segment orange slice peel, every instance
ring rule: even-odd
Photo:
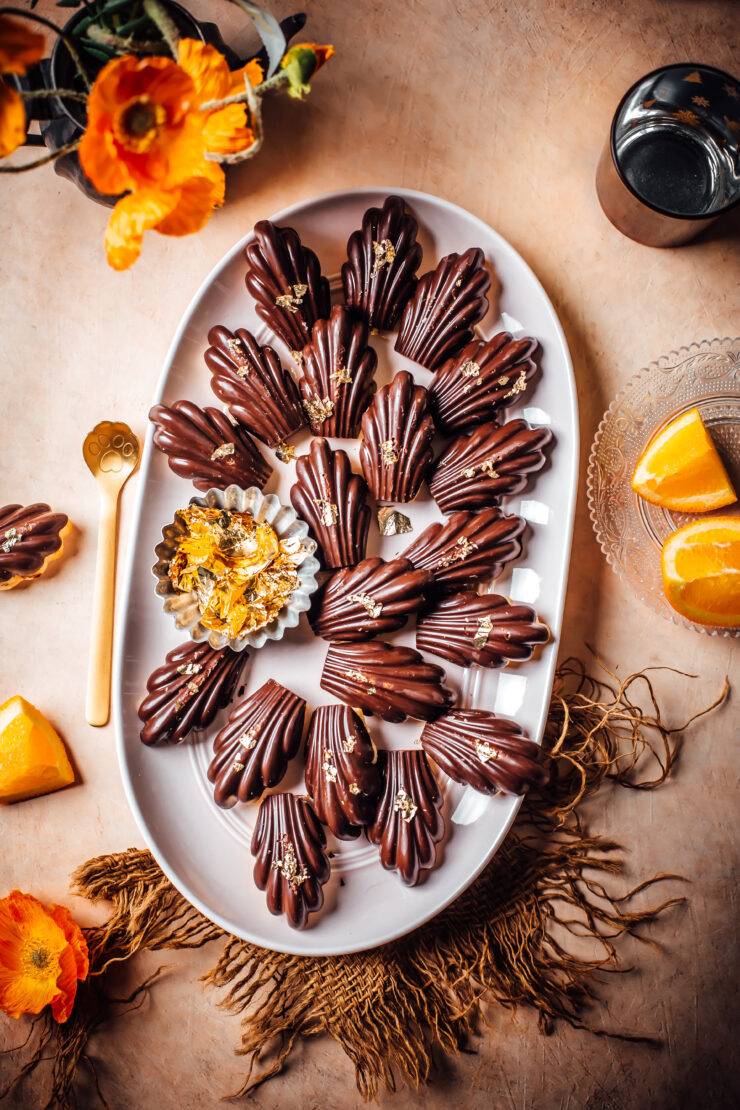
[[[75,775],[62,740],[40,711],[22,697],[14,696],[0,706],[0,804],[19,801],[45,794],[69,785],[74,782]]]
[[[723,463],[696,407],[676,418],[658,432],[649,443],[638,460],[631,481],[632,490],[645,500],[667,509],[685,512],[707,512],[728,506],[738,499]]]
[[[685,618],[696,623],[731,628],[740,627],[740,517],[717,516],[694,521],[671,534],[663,545],[661,563],[665,595],[670,605]]]

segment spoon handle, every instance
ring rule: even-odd
[[[87,723],[96,726],[103,726],[108,722],[110,710],[111,672],[114,606],[118,492],[111,494],[102,494],[101,499],[95,586],[93,600],[86,711]]]

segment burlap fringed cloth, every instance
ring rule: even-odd
[[[105,925],[86,931],[91,953],[91,976],[80,988],[70,1020],[60,1027],[43,1013],[32,1025],[24,1050],[27,1054],[7,1092],[44,1061],[52,1060],[48,1107],[75,1108],[77,1071],[84,1064],[103,1105],[107,1105],[96,1071],[91,1036],[104,1020],[136,1020],[123,1016],[155,985],[156,973],[127,999],[112,999],[107,981],[110,969],[144,950],[194,948],[219,940],[222,946],[216,965],[204,977],[205,984],[220,991],[219,1003],[242,1018],[241,1053],[247,1065],[241,1096],[282,1069],[297,1038],[326,1034],[337,1040],[354,1065],[358,1090],[366,1100],[375,1096],[381,1083],[393,1091],[400,1080],[418,1086],[430,1077],[434,1052],[459,1053],[476,1024],[483,1003],[533,1007],[546,1034],[559,1019],[601,1035],[649,1041],[652,1030],[605,1029],[598,1016],[599,972],[623,970],[619,943],[627,934],[654,945],[643,929],[684,898],[655,895],[649,908],[636,908],[635,895],[676,876],[661,873],[624,890],[620,845],[588,830],[585,801],[600,791],[618,786],[647,791],[662,784],[674,765],[681,737],[691,721],[720,705],[728,690],[684,724],[670,727],[664,722],[648,671],[621,679],[600,665],[599,677],[589,676],[580,660],[568,659],[558,668],[544,741],[552,760],[550,783],[528,797],[502,848],[477,880],[453,905],[409,936],[375,950],[346,956],[311,958],[273,953],[225,934],[178,895],[148,852],[134,849],[89,860],[73,874],[74,889],[93,901],[108,900],[113,906]],[[583,957],[583,937],[590,939],[591,955]],[[641,821],[636,800],[635,827]]]

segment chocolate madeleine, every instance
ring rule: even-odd
[[[432,440],[435,429],[429,412],[428,393],[424,387],[415,385],[411,374],[403,371],[396,374],[391,383],[380,389],[362,419],[362,442],[360,448],[360,463],[371,493],[376,499],[386,502],[407,502],[413,500],[433,462]]]
[[[421,738],[423,748],[441,770],[458,783],[466,784],[483,793],[492,794],[498,791],[519,795],[525,793],[531,786],[543,784],[547,779],[547,772],[542,763],[543,754],[541,748],[528,738],[515,722],[501,718],[486,710],[453,709],[438,720],[424,727]]]
[[[210,407],[204,409],[186,400],[174,401],[173,406],[156,405],[149,411],[149,418],[155,425],[153,440],[156,447],[167,455],[170,469],[181,477],[191,480],[197,489],[204,492],[211,488],[223,489],[232,484],[245,488],[252,486],[264,487],[273,471],[242,424],[234,423],[221,411]]]
[[[303,245],[296,231],[289,227],[279,227],[268,221],[259,221],[254,228],[254,239],[245,249],[245,256],[250,268],[246,276],[246,288],[255,299],[257,314],[276,335],[281,338],[296,356],[311,339],[311,331],[316,320],[328,318],[330,310],[330,290],[328,280],[322,275],[319,260],[315,253]]]
[[[228,648],[215,650],[208,643],[190,641],[170,651],[165,658],[165,663],[151,674],[147,682],[147,695],[139,706],[138,714],[143,724],[140,736],[143,743],[150,745],[161,743],[179,743],[193,730],[207,727],[213,720],[217,712],[231,701],[247,658],[247,652],[234,652]]]
[[[488,309],[487,292],[492,281],[486,269],[484,255],[480,249],[470,248],[461,255],[453,253],[442,258],[435,270],[424,274],[420,279],[416,290],[403,313],[394,349],[430,370],[435,370],[474,338],[474,327],[485,315]]]
[[[377,365],[377,354],[368,345],[368,328],[364,322],[352,319],[347,309],[342,306],[334,306],[328,320],[319,320],[313,325],[311,342],[302,350],[303,376],[299,383],[303,403],[313,434],[344,438],[354,438],[358,435],[362,414],[370,403],[376,388],[374,377]]]
[[[361,717],[347,705],[330,705],[317,708],[313,713],[306,743],[305,781],[317,815],[339,839],[354,839],[360,834],[361,828],[374,820],[378,796],[382,789],[383,778],[378,765],[377,752],[368,734]]]
[[[454,700],[454,693],[443,685],[445,673],[441,667],[425,662],[418,652],[408,647],[391,645],[380,640],[358,643],[331,643],[327,654],[320,683],[321,688],[346,703],[390,722],[399,722],[409,717],[419,720],[431,720],[450,706]]]
[[[415,219],[406,211],[403,199],[392,195],[385,199],[382,209],[371,207],[364,213],[361,229],[352,233],[347,244],[348,259],[342,267],[342,279],[346,304],[356,316],[364,320],[372,329],[389,330],[395,326],[405,305],[413,294],[417,284],[416,273],[421,263],[422,249],[417,240],[418,225]]]
[[[292,504],[299,516],[308,523],[312,536],[316,539],[325,569],[354,565],[364,557],[370,518],[370,509],[366,501],[367,489],[364,479],[352,473],[348,456],[343,450],[333,451],[325,439],[317,438],[312,443],[308,454],[298,457],[296,467],[297,483],[292,486],[290,494]]]
[[[431,404],[436,426],[442,434],[450,435],[469,430],[492,419],[501,407],[513,402],[527,389],[527,384],[536,372],[536,364],[531,356],[537,347],[537,340],[528,338],[514,339],[508,332],[501,332],[488,341],[473,340],[456,355],[438,368],[429,387]]]
[[[553,439],[551,430],[546,427],[532,428],[525,420],[517,419],[498,425],[494,423],[483,425],[467,436],[458,437],[437,462],[430,483],[430,492],[443,512],[465,509],[475,510],[495,504],[501,497],[517,494],[526,488],[530,475],[542,469],[546,462],[545,450]]]
[[[331,641],[364,641],[379,635],[386,635],[401,628],[411,614],[419,611],[424,603],[424,591],[434,579],[430,571],[415,570],[407,559],[399,558],[387,562],[378,556],[360,561],[356,566],[336,571],[315,597],[309,619],[315,635]]]
[[[40,576],[51,559],[60,552],[65,532],[69,524],[69,518],[64,514],[51,512],[49,504],[36,503],[25,507],[19,504],[10,504],[0,508],[0,590],[9,590],[23,581]]]
[[[273,915],[285,914],[289,925],[297,929],[306,928],[309,914],[320,909],[324,901],[323,886],[330,877],[330,864],[325,852],[326,843],[324,831],[308,799],[288,793],[267,795],[261,803],[251,845],[255,863],[253,872],[256,886],[267,893],[267,907]]]
[[[302,735],[306,701],[270,678],[266,683],[232,710],[227,723],[216,735],[213,745],[214,755],[208,770],[208,779],[214,786],[214,799],[221,808],[229,808],[237,802],[247,802],[260,796],[265,789],[277,785],[285,775],[289,762],[298,752]]]
[[[397,870],[402,881],[409,886],[417,885],[424,876],[424,872],[434,867],[436,860],[436,845],[444,836],[443,797],[433,772],[423,751],[415,750],[380,751],[379,758],[385,777],[384,790],[379,802],[375,819],[367,829],[368,839],[379,847],[382,866],[387,870]]]
[[[290,374],[282,365],[275,351],[269,346],[260,346],[252,334],[241,328],[234,333],[220,325],[212,328],[208,334],[209,347],[205,354],[205,361],[211,372],[211,387],[216,396],[227,405],[232,416],[243,423],[252,434],[268,446],[274,448],[284,445],[287,453],[286,439],[307,424],[298,387]]]
[[[511,661],[523,661],[530,658],[536,645],[547,642],[549,635],[547,627],[537,621],[535,611],[527,605],[513,603],[501,595],[489,593],[479,594],[470,591],[443,598],[417,620],[416,645],[419,650],[427,651],[460,666],[469,666],[474,663],[486,667],[500,667]]]
[[[489,508],[477,514],[463,511],[452,514],[445,522],[432,524],[402,553],[416,568],[430,570],[434,577],[434,589],[444,592],[466,588],[499,576],[505,564],[520,556],[522,548],[522,537],[527,523],[518,516],[503,514],[498,508]]]

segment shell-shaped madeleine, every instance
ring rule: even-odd
[[[208,779],[214,786],[214,801],[223,808],[229,808],[237,802],[246,802],[258,797],[268,788],[277,785],[285,774],[289,762],[296,754],[300,746],[306,706],[305,700],[270,678],[262,687],[241,702],[232,710],[227,723],[216,735],[213,745],[214,755],[208,770]]]
[[[387,196],[381,208],[371,207],[364,213],[361,229],[352,233],[347,244],[348,259],[341,268],[345,302],[354,315],[362,319],[371,327],[387,331],[394,327],[417,285],[416,273],[421,263],[422,249],[417,240],[418,226],[416,220],[406,211],[403,199],[397,196]]]
[[[535,611],[527,605],[514,603],[501,595],[490,593],[480,595],[471,591],[442,598],[417,620],[416,645],[418,649],[430,652],[460,666],[475,664],[486,667],[500,667],[511,661],[523,661],[530,658],[536,645],[547,642],[549,635],[547,627],[538,621]]]
[[[150,745],[158,743],[179,743],[194,729],[207,727],[213,720],[217,712],[231,701],[246,661],[247,652],[234,652],[228,648],[215,650],[208,643],[191,641],[177,647],[166,655],[164,664],[153,672],[147,682],[147,695],[139,706],[138,714],[143,724],[140,736],[143,743]]]
[[[479,248],[470,248],[461,255],[453,253],[442,258],[435,270],[425,274],[420,278],[416,291],[404,310],[395,349],[430,370],[434,370],[474,338],[474,327],[485,315],[488,309],[487,292],[492,282],[484,264],[484,254]]]
[[[425,662],[419,652],[404,646],[393,646],[381,641],[330,643],[320,682],[321,688],[346,703],[390,722],[399,722],[409,717],[419,720],[431,720],[447,709],[454,700],[454,693],[443,685],[445,673],[441,667]]]
[[[434,588],[445,592],[469,587],[499,576],[505,564],[520,556],[522,548],[522,537],[527,523],[519,516],[503,514],[498,508],[490,508],[477,513],[462,511],[452,514],[446,521],[433,523],[402,553],[416,568],[430,570],[434,577]]]
[[[433,580],[432,574],[425,570],[415,570],[407,559],[399,558],[387,562],[378,556],[361,561],[353,567],[338,570],[317,593],[309,617],[312,629],[316,635],[331,641],[360,641],[391,633],[401,628],[411,614],[419,611],[424,603],[424,592]]]
[[[44,503],[36,503],[25,507],[18,504],[10,504],[0,508],[0,590],[11,589],[20,582],[41,575],[48,561],[61,550],[63,539],[63,533],[70,522],[65,514],[51,512],[49,505]]]
[[[367,838],[379,847],[382,866],[387,870],[397,870],[402,881],[409,886],[417,885],[424,876],[424,872],[434,867],[436,860],[436,845],[444,836],[443,797],[433,772],[423,751],[416,750],[379,751],[379,759],[385,775],[384,788],[373,823],[367,827]]]
[[[530,475],[542,469],[546,462],[545,450],[554,438],[548,427],[531,427],[525,420],[517,419],[498,425],[494,423],[483,425],[468,435],[459,436],[438,460],[429,484],[431,494],[443,512],[465,509],[475,510],[495,504],[501,497],[519,493],[527,486]]]
[[[480,792],[491,794],[497,791],[519,795],[524,793],[533,785],[543,784],[547,779],[547,772],[542,762],[543,754],[541,748],[528,738],[515,722],[501,718],[486,710],[453,709],[438,720],[425,726],[421,738],[423,749],[444,773],[457,782],[469,785]]]
[[[308,454],[298,457],[296,467],[297,482],[292,486],[290,495],[292,504],[299,516],[308,523],[312,535],[317,542],[325,569],[354,565],[364,557],[370,518],[370,509],[367,503],[367,488],[363,478],[352,473],[348,455],[342,450],[332,450],[325,439],[317,438],[312,443]]]
[[[254,878],[259,889],[266,892],[268,909],[273,915],[285,914],[289,925],[297,929],[306,928],[309,914],[320,909],[324,902],[323,886],[330,877],[330,864],[325,852],[326,841],[323,829],[309,801],[305,798],[288,793],[267,795],[261,803],[251,845],[251,853],[255,857]]]
[[[368,344],[368,327],[362,320],[353,320],[345,307],[337,305],[333,308],[328,320],[319,320],[313,325],[311,342],[302,350],[303,375],[299,384],[304,406],[313,434],[352,439],[358,435],[361,417],[371,400],[376,388],[374,377],[377,364],[377,354]]]
[[[247,289],[256,301],[257,314],[272,331],[283,340],[296,356],[311,339],[311,331],[316,320],[328,318],[330,309],[330,292],[328,280],[322,275],[318,258],[312,250],[304,246],[294,228],[276,226],[268,221],[259,221],[254,228],[254,240],[244,249],[249,268],[245,279]]]
[[[254,436],[270,447],[276,447],[307,423],[302,406],[299,389],[289,372],[283,367],[275,351],[269,346],[260,346],[252,334],[242,328],[233,333],[221,325],[212,328],[208,334],[209,347],[205,354],[205,361],[211,372],[211,387],[216,396],[226,404],[233,417],[243,423]]]
[[[441,433],[449,435],[469,430],[477,425],[490,421],[501,407],[514,402],[527,388],[527,384],[536,372],[536,365],[531,356],[537,348],[537,340],[529,338],[514,339],[508,332],[501,332],[488,341],[474,340],[438,368],[429,387],[431,405],[436,425]]]
[[[211,488],[223,489],[232,484],[245,488],[252,486],[264,487],[273,470],[242,425],[233,423],[222,411],[209,407],[204,409],[186,400],[174,401],[173,406],[156,405],[149,411],[149,418],[155,425],[153,440],[156,447],[167,455],[170,469],[181,477],[191,480],[197,489],[204,492]]]
[[[383,777],[378,765],[378,754],[368,734],[361,717],[347,705],[329,705],[317,708],[312,716],[306,743],[306,785],[318,817],[340,839],[356,839],[362,827],[374,820],[378,795],[382,788]]]
[[[376,499],[386,502],[407,502],[413,500],[433,462],[432,440],[435,429],[429,412],[428,393],[424,387],[415,385],[412,375],[404,370],[396,374],[392,382],[380,389],[362,419],[362,441],[360,447],[360,463],[371,493]]]

